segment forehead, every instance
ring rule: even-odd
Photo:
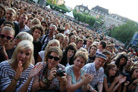
[[[96,60],[99,61],[104,62],[102,63],[106,62],[103,58],[97,57]]]

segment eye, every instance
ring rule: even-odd
[[[23,54],[23,51],[20,51],[20,54]]]

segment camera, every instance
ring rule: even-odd
[[[66,72],[64,70],[58,69],[56,75],[57,76],[61,77],[66,75],[63,74]]]

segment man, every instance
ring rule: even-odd
[[[96,57],[97,46],[94,44],[93,43],[90,47],[89,53],[89,57],[87,63],[91,63],[94,62],[94,61]]]
[[[98,44],[97,48],[98,48],[96,53],[101,54],[103,54],[101,53],[105,50],[106,46],[106,43],[104,41],[100,41]]]
[[[87,40],[85,47],[84,45],[85,50],[86,48],[89,53],[89,48],[93,42],[93,38],[92,37],[88,37]]]
[[[31,29],[25,24],[27,22],[28,18],[26,14],[22,14],[20,17],[18,24],[20,28],[20,32],[23,31],[27,31]]]
[[[76,45],[78,51],[82,46],[83,48],[83,39],[79,38],[78,38],[76,42]]]
[[[95,77],[94,78],[90,83],[91,86],[96,89],[97,87],[98,91],[98,92],[102,92],[103,88],[104,73],[104,71],[103,67],[106,61],[106,56],[103,54],[97,54],[95,59],[94,62],[95,63],[90,63],[86,64],[83,68],[84,69],[86,73],[91,74]]]
[[[41,40],[42,44],[42,46],[41,50],[44,50],[50,40],[52,40],[55,32],[57,29],[57,27],[53,24],[51,24],[49,29],[49,33],[44,35]]]

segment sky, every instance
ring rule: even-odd
[[[82,4],[86,6],[88,6],[89,9],[91,9],[96,6],[98,5],[106,9],[108,9],[110,14],[112,13],[113,14],[117,14],[123,17],[125,17],[135,21],[138,22],[138,0],[63,0],[65,1],[65,5],[73,8],[77,5],[82,5]]]

